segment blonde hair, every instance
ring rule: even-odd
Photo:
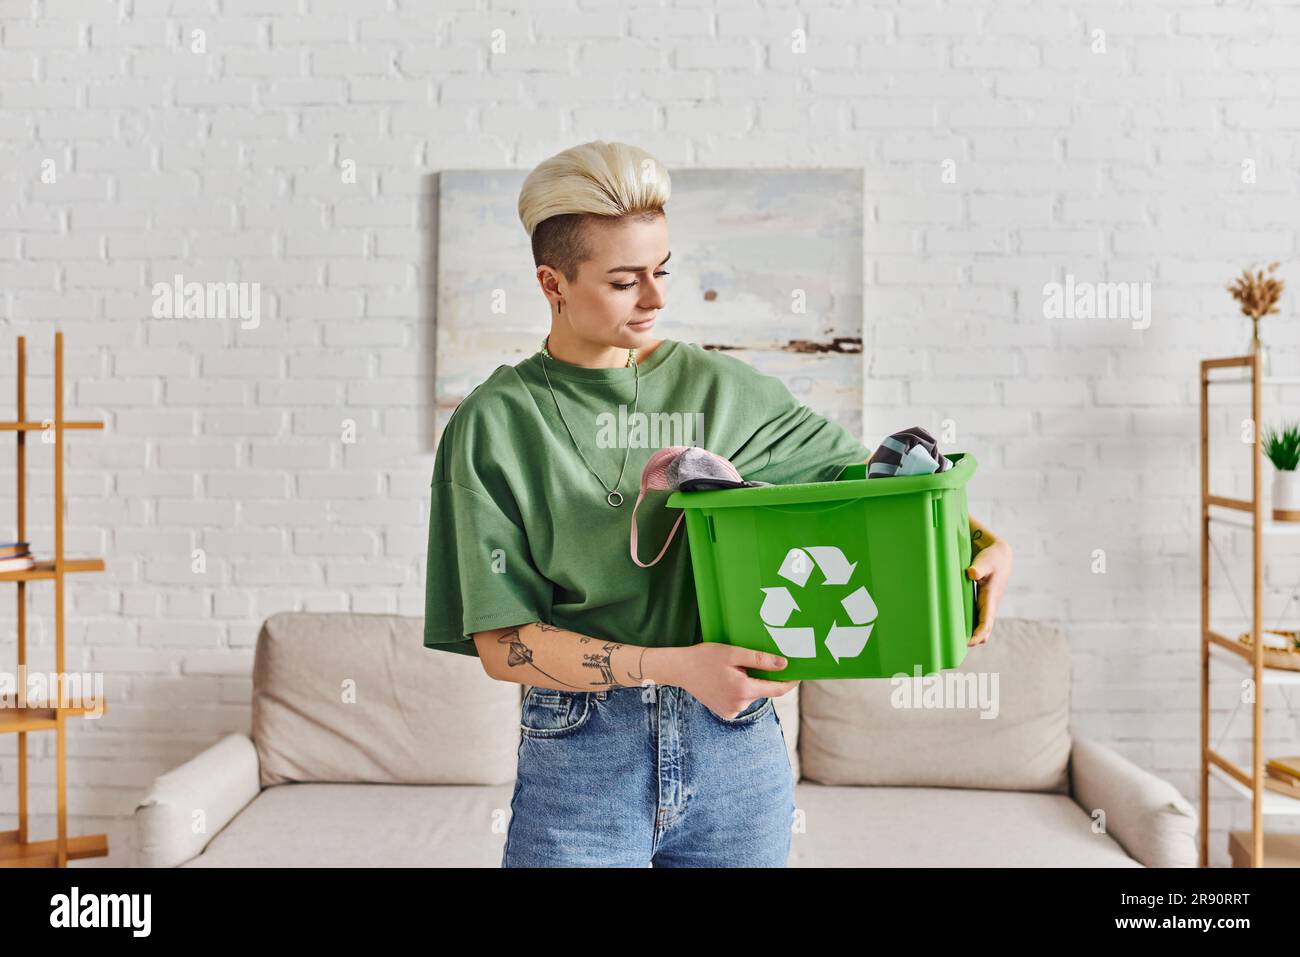
[[[547,264],[559,270],[570,283],[576,279],[580,264],[591,257],[584,227],[589,217],[621,218],[630,216],[649,219],[662,214],[671,192],[671,180],[665,167],[644,150],[626,143],[597,140],[567,149],[539,163],[525,179],[518,198],[518,215],[531,240],[535,265]]]

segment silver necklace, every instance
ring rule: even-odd
[[[623,503],[623,497],[617,489],[622,479],[630,453],[630,443],[629,443],[618,479],[612,489],[606,487],[603,481],[586,460],[568,425],[553,389],[549,381],[545,359],[556,361],[549,351],[548,347],[549,335],[543,342],[541,352],[544,357],[542,367],[548,386],[561,418],[577,452],[588,469],[608,492],[606,499],[610,506],[617,507]],[[635,348],[631,348],[627,366],[634,368],[635,384],[633,414],[635,414],[639,395],[639,366],[635,361]]]

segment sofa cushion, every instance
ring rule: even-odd
[[[790,861],[794,867],[1140,867],[1110,835],[1094,833],[1089,815],[1069,797],[1061,794],[937,788],[831,787],[804,782],[796,788],[796,814]]]
[[[1065,795],[1019,792],[909,788],[829,787],[802,782],[796,789],[796,816],[790,861],[792,867],[1004,866],[1139,867],[1109,835],[1093,833],[1088,815]],[[266,789],[213,839],[205,851],[182,867],[370,867],[413,866],[499,867],[510,815],[512,787],[432,787],[352,784],[289,784]]]
[[[379,784],[505,784],[514,781],[519,740],[520,689],[518,684],[495,681],[484,672],[478,658],[423,647],[423,618],[383,614],[284,612],[267,617],[258,636],[253,674],[252,737],[258,753],[262,787],[291,782],[369,782]]]
[[[287,784],[266,789],[215,837],[202,854],[182,865],[188,867],[500,867],[511,810],[512,786],[402,786],[371,784]]]
[[[830,785],[886,785],[1068,792],[1070,751],[1069,714],[1070,663],[1067,640],[1060,628],[1034,620],[998,617],[989,643],[969,648],[960,667],[922,678],[803,681],[801,688],[800,758],[804,779]],[[968,707],[951,706],[962,700],[953,693],[937,698],[949,707],[927,707],[926,686],[938,688],[940,680],[951,688],[960,682]]]

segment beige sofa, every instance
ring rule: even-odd
[[[476,658],[422,647],[422,619],[379,614],[279,613],[264,622],[256,648],[251,734],[233,733],[155,781],[135,811],[135,866],[499,866],[512,797],[523,687],[487,678]],[[1040,622],[1003,618],[991,643],[970,649],[962,667],[947,674],[966,683],[974,707],[899,707],[903,693],[924,690],[917,681],[899,687],[889,680],[802,682],[795,691],[774,699],[798,780],[791,866],[1196,866],[1196,813],[1175,788],[1098,743],[1072,737],[1069,728],[1069,654],[1063,632]]]

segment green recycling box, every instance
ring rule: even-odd
[[[886,677],[932,673],[961,665],[973,627],[975,584],[963,573],[972,556],[965,487],[977,465],[971,453],[945,453],[954,467],[934,474],[866,479],[866,463],[847,464],[832,482],[671,493],[665,505],[684,509],[703,638],[783,655],[788,667],[775,671],[749,669],[752,676],[779,680]]]

